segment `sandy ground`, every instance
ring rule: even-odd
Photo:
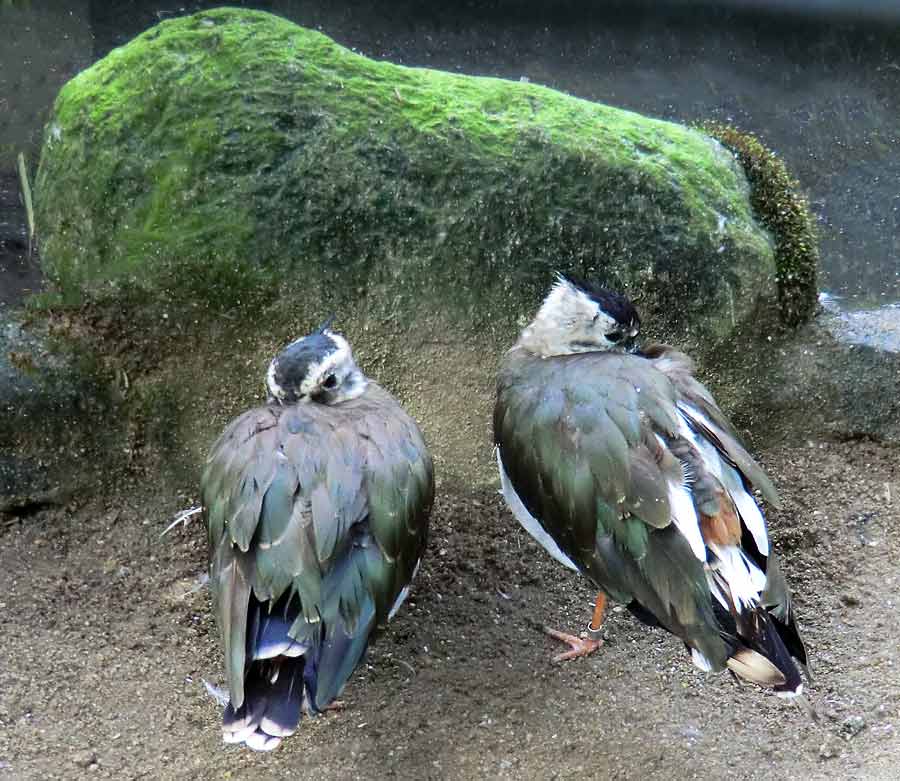
[[[900,514],[900,462],[896,449],[859,441],[806,443],[761,454],[781,488],[786,506],[770,516],[814,662],[815,682],[810,692],[820,720],[754,687],[696,672],[673,637],[641,626],[620,608],[608,620],[606,645],[591,658],[557,666],[549,661],[557,647],[536,628],[543,623],[576,630],[588,620],[592,596],[585,583],[556,564],[520,530],[493,490],[473,491],[443,485],[434,514],[428,553],[408,605],[383,634],[344,692],[345,709],[308,722],[274,754],[260,755],[220,743],[218,706],[206,693],[201,679],[221,684],[222,667],[206,589],[194,590],[205,565],[205,540],[199,523],[159,540],[159,532],[186,498],[158,496],[144,484],[123,484],[117,496],[0,522],[0,779],[146,778],[157,779],[545,778],[680,779],[895,779],[900,777],[900,630],[896,621]]]

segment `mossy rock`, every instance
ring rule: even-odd
[[[59,94],[47,132],[36,188],[38,224],[49,277],[65,303],[138,289],[228,307],[247,295],[283,293],[285,283],[299,291],[314,283],[341,303],[373,290],[385,309],[425,301],[483,321],[514,318],[530,308],[555,269],[593,274],[640,296],[672,325],[698,326],[710,334],[723,335],[776,293],[772,241],[753,219],[745,178],[729,154],[700,132],[565,95],[536,85],[406,68],[357,56],[325,36],[266,13],[223,8],[161,23],[74,78]]]
[[[556,270],[589,276],[631,293],[650,332],[697,351],[710,350],[753,322],[777,324],[778,295],[774,240],[754,216],[747,177],[730,151],[698,130],[578,99],[537,85],[402,67],[356,55],[324,36],[264,12],[221,9],[163,22],[84,71],[62,88],[47,127],[35,192],[37,232],[52,293],[43,302],[113,315],[116,345],[88,340],[92,350],[120,359],[133,385],[130,398],[141,400],[135,414],[158,421],[175,463],[196,463],[225,418],[259,398],[266,361],[277,347],[333,311],[356,349],[361,365],[400,396],[423,422],[441,462],[467,477],[489,463],[488,424],[496,360],[535,308]]]

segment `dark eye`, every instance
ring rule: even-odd
[[[335,374],[328,375],[323,383],[323,387],[329,389],[334,388],[337,384],[337,380]]]
[[[613,343],[617,343],[622,340],[624,336],[623,332],[614,331],[606,334],[606,338],[609,342]]]

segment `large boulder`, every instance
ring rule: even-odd
[[[671,325],[682,322],[722,336],[775,296],[771,240],[753,219],[744,175],[730,153],[702,133],[565,95],[536,85],[402,67],[357,56],[322,35],[266,13],[225,8],[161,23],[77,76],[60,92],[48,127],[37,183],[38,222],[49,275],[66,301],[129,285],[234,303],[250,287],[322,283],[357,297],[361,287],[391,301],[398,294],[486,315],[517,315],[531,306],[553,269],[591,271],[642,296]]]
[[[421,420],[448,472],[470,477],[489,463],[487,432],[496,361],[558,270],[586,274],[628,291],[637,301],[651,334],[671,338],[702,354],[755,323],[778,324],[778,276],[772,238],[755,219],[745,172],[727,149],[702,132],[565,95],[536,85],[406,68],[356,55],[322,35],[266,13],[224,8],[161,23],[77,76],[60,91],[48,126],[36,184],[37,230],[52,294],[43,302],[78,306],[104,325],[84,341],[113,377],[121,370],[131,379],[129,395],[159,428],[172,451],[163,462],[196,464],[217,428],[232,413],[260,398],[265,364],[275,347],[334,310],[366,368],[402,397]]]

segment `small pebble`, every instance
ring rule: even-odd
[[[857,735],[866,727],[866,721],[864,717],[860,715],[853,715],[843,720],[840,730],[843,735],[849,738],[855,737]]]
[[[89,749],[87,750],[79,751],[74,754],[72,758],[72,762],[79,767],[86,769],[93,765],[97,765],[97,759],[96,754],[93,750]]]
[[[826,760],[838,757],[840,753],[839,747],[835,743],[833,738],[829,736],[820,747],[819,752],[819,757]]]

